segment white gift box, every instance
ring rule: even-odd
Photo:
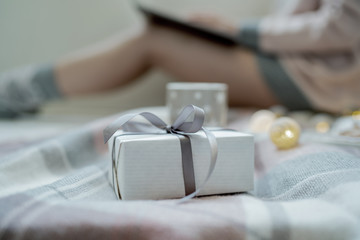
[[[123,200],[158,199],[165,199],[180,198],[185,196],[185,191],[182,164],[180,141],[179,137],[184,136],[169,134],[146,134],[126,135],[121,131],[117,131],[108,143],[110,154],[114,150],[113,155],[117,174],[113,174],[113,182],[116,195]],[[216,138],[218,146],[218,156],[214,170],[210,178],[197,195],[197,196],[217,194],[235,193],[248,191],[253,189],[254,167],[254,143],[252,135],[247,134],[234,131],[223,130],[211,131]],[[193,158],[196,188],[202,185],[208,173],[210,164],[210,147],[204,132],[200,131],[190,136]]]

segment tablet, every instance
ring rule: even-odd
[[[235,36],[222,32],[187,22],[173,16],[168,15],[164,13],[136,3],[136,5],[139,11],[143,13],[148,20],[153,23],[156,24],[173,28],[182,31],[187,32],[193,35],[215,42],[225,45],[229,45],[230,46],[239,44],[235,37]]]

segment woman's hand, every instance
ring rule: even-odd
[[[231,34],[235,34],[238,30],[237,26],[229,21],[221,17],[214,14],[206,13],[197,13],[189,16],[188,20],[192,23],[202,26],[206,27],[211,28],[217,31],[224,32]]]

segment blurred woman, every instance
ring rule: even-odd
[[[299,109],[310,109],[337,113],[347,108],[360,107],[360,33],[359,29],[360,19],[360,0],[296,0],[279,14],[263,18],[256,22],[244,23],[239,26],[234,26],[221,18],[207,15],[195,15],[191,21],[234,34],[241,44],[233,47],[220,45],[171,28],[148,24],[142,32],[124,42],[119,42],[100,49],[94,49],[85,53],[76,53],[61,59],[55,63],[33,68],[22,69],[0,75],[0,116],[15,116],[22,112],[36,110],[44,101],[61,97],[68,97],[105,91],[122,86],[136,79],[153,67],[157,67],[171,74],[179,81],[200,82],[223,82],[229,84],[229,98],[231,106],[244,106],[267,107],[277,104],[282,104],[292,110]]]

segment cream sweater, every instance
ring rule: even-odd
[[[360,0],[295,0],[282,13],[262,19],[256,28],[245,26],[242,30],[244,36],[257,35],[256,47],[263,52],[272,53],[279,57],[280,61],[295,83],[309,100],[315,109],[333,112],[341,112],[349,108],[360,107]]]

